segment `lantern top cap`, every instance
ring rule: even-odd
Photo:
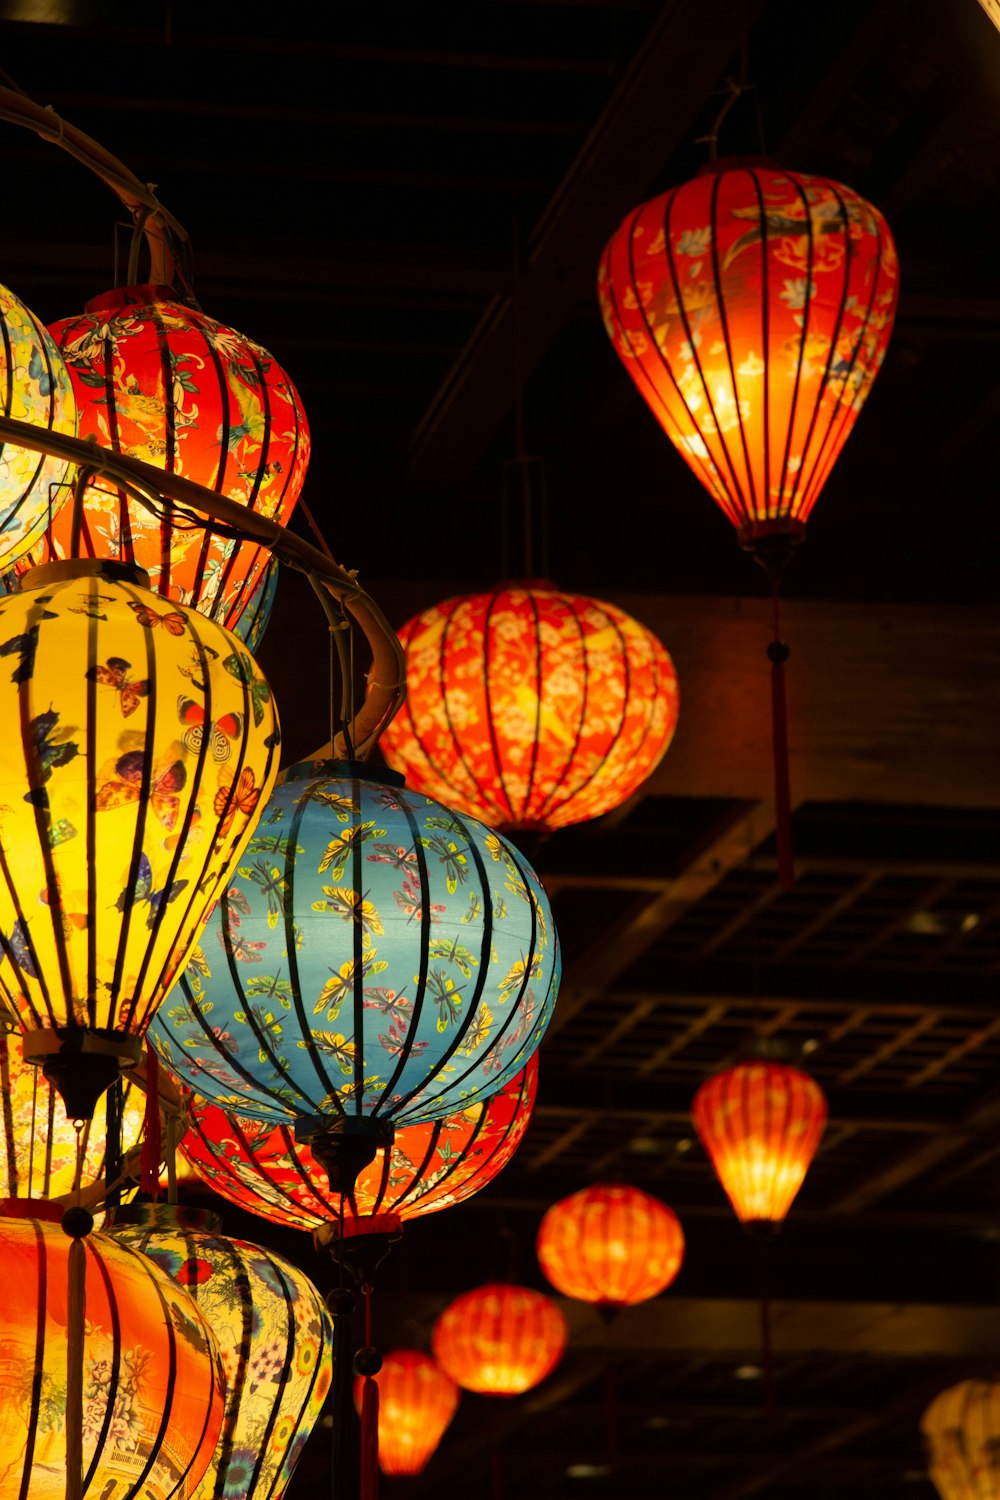
[[[283,781],[317,780],[327,778],[359,780],[402,789],[406,784],[404,776],[382,765],[373,765],[366,762],[332,759],[317,759],[295,763],[283,773]]]
[[[132,305],[146,305],[156,302],[171,302],[176,303],[181,300],[173,288],[162,284],[152,283],[115,287],[89,300],[85,305],[85,313],[113,312]]]
[[[69,558],[38,565],[30,569],[19,580],[18,591],[23,592],[89,577],[98,577],[113,582],[135,585],[146,589],[150,589],[150,577],[145,571],[134,564],[99,558]]]

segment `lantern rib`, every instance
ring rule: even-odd
[[[580,707],[572,734],[572,743],[560,773],[550,775],[551,787],[548,795],[533,815],[531,822],[541,822],[578,795],[591,783],[600,768],[600,762],[583,781],[573,786],[570,796],[556,800],[572,770],[582,742],[582,728],[586,718],[587,699],[589,686],[589,667],[586,645],[586,639],[581,621],[576,609],[568,609],[567,616],[571,619],[578,638],[581,687]],[[541,670],[541,641],[538,626],[537,600],[532,594],[532,604],[535,615],[538,674],[536,680],[537,715],[532,754],[532,783],[538,756],[539,734],[544,688]],[[526,806],[530,806],[530,787]]]
[[[364,1113],[365,1071],[365,1048],[356,1044],[364,1035],[364,964],[366,931],[362,916],[363,904],[367,894],[363,886],[364,875],[361,838],[353,840],[350,855],[354,892],[357,904],[351,926],[355,980],[352,999],[355,1047],[353,1058],[354,1089],[353,1093],[354,1115],[359,1118]],[[426,939],[430,913],[421,933],[421,962],[420,971],[423,976],[427,950]],[[408,1041],[401,1049],[395,1077],[403,1066],[410,1049]]]
[[[531,806],[538,763],[543,706],[544,679],[543,674],[543,647],[540,628],[538,600],[534,591],[529,591],[527,595],[533,627],[532,637],[534,644],[534,695],[535,699],[534,726],[531,743],[527,786],[519,817],[524,818]],[[494,740],[494,754],[496,765],[500,768],[499,754]],[[572,761],[572,753],[566,764],[567,770]],[[487,665],[487,685],[491,679]],[[576,743],[580,742],[577,734]]]
[[[725,455],[734,488],[734,496],[744,517],[759,515],[758,495],[740,401],[733,356],[732,340],[720,266],[717,229],[719,222],[718,200],[724,174],[716,173],[711,184],[711,260],[716,304],[719,312],[736,421],[742,452],[747,489],[740,483],[715,405],[712,399],[700,357],[689,332],[688,337],[716,427],[716,435]],[[759,182],[752,169],[748,174],[756,192],[762,232],[762,280],[766,290],[767,268],[763,247],[766,235]],[[671,269],[676,281],[671,251]]]
[[[469,765],[458,733],[451,717],[448,688],[444,670],[448,635],[454,620],[463,604],[462,600],[454,599],[437,606],[440,611],[451,605],[442,625],[442,634],[438,653],[437,666],[440,702],[455,759],[462,768],[474,788],[478,788],[478,783]],[[460,786],[446,765],[440,764],[430,753],[408,696],[403,708],[408,728],[433,775],[440,778],[446,788],[461,800],[468,795],[467,789]],[[502,819],[502,811],[487,790],[479,789],[493,805]],[[407,633],[406,645],[417,629],[414,621],[414,629]]]
[[[122,1362],[122,1345],[120,1315],[113,1282],[103,1258],[90,1238],[83,1242],[102,1282],[108,1306],[111,1326],[112,1347],[107,1398],[101,1429],[95,1445],[90,1467],[85,1475],[82,1489],[85,1496],[90,1485],[109,1434],[113,1418],[118,1408],[118,1390],[120,1382]],[[43,1297],[40,1301],[40,1313],[44,1312],[45,1301]],[[151,1458],[155,1458],[156,1450],[155,1446]]]
[[[146,1264],[143,1269],[156,1296],[168,1341],[168,1373],[165,1385],[166,1397],[160,1417],[159,1427],[144,1469],[137,1479],[136,1489],[140,1494],[164,1445],[169,1428],[172,1404],[177,1385],[177,1337],[175,1325],[168,1312],[167,1304],[162,1289]],[[194,1452],[200,1451],[208,1428],[209,1412],[206,1408],[203,1418],[202,1431]],[[176,1489],[182,1489],[183,1475]],[[95,1450],[95,1461],[100,1449]],[[139,1252],[131,1251],[134,1256]]]
[[[35,1239],[35,1254],[37,1269],[37,1276],[35,1352],[26,1437],[26,1443],[19,1500],[25,1500],[33,1467],[34,1450],[40,1409],[44,1368],[45,1330],[48,1281],[48,1258],[43,1237],[37,1221],[30,1220]],[[109,1420],[106,1412],[105,1423]]]
[[[13,947],[11,940],[16,930],[23,936],[24,948],[31,967],[38,976],[37,982],[40,993],[40,998],[46,1009],[50,1020],[54,1017],[49,988],[43,968],[40,963],[24,910],[20,902],[2,841],[0,841],[0,867],[15,914],[15,923],[10,936],[0,933],[0,949],[4,958],[12,967],[20,993],[25,1000],[36,1025],[40,1027],[44,1025],[45,1017],[35,1004],[31,987],[26,982],[28,975]]]
[[[768,226],[763,190],[758,173],[751,169],[750,174],[754,183],[761,219],[761,251],[762,273],[761,306],[762,356],[764,364],[763,391],[763,519],[767,519],[771,511],[772,467],[771,452],[771,385],[772,363],[770,356],[771,342],[771,302],[768,269]],[[776,509],[780,512],[780,498],[783,491],[785,470],[783,465]],[[789,436],[792,424],[790,420],[788,426]],[[740,406],[737,395],[737,411]]]
[[[407,1202],[416,1192],[437,1151],[444,1125],[443,1120],[439,1119],[433,1123],[424,1154],[419,1166],[405,1189],[394,1201],[390,1211],[398,1213]],[[375,1201],[374,1214],[381,1213],[387,1188],[391,1164],[391,1146],[385,1149],[380,1183]],[[448,1171],[454,1170],[454,1161]]]
[[[491,668],[491,636],[490,627],[495,607],[500,596],[499,592],[494,591],[489,598],[483,622],[484,665],[484,684],[486,715],[486,724],[493,760],[493,785],[499,787],[506,803],[506,815],[501,808],[501,823],[517,823],[518,817],[513,806],[504,775],[503,764],[500,756],[495,724],[495,711],[491,690],[492,679]],[[489,791],[484,789],[479,779],[473,776],[478,795],[489,801],[494,800]],[[536,741],[537,737],[537,723],[540,706],[536,704]]]
[[[92,1005],[97,993],[98,952],[96,915],[97,911],[97,831],[93,792],[97,785],[97,706],[98,686],[96,668],[98,657],[96,647],[97,621],[88,619],[88,656],[86,676],[86,736],[85,751],[87,770],[87,786],[90,791],[87,801],[85,830],[87,895],[86,911],[89,915],[87,931],[87,994]],[[130,869],[127,888],[134,889],[135,873]]]
[[[798,467],[791,479],[791,487],[786,506],[785,485],[789,477],[788,468],[799,405],[802,371],[807,349],[812,298],[812,282],[815,255],[814,232],[808,197],[797,176],[788,173],[788,181],[798,193],[803,206],[807,241],[804,305],[802,324],[798,344],[798,353],[795,363],[792,396],[787,424],[781,478],[781,486],[777,504],[777,516],[796,516],[796,499],[802,475],[805,469],[805,458],[811,438],[813,416],[804,441]],[[817,397],[817,409],[822,397],[822,386]],[[765,219],[764,230],[765,237],[767,232]]]
[[[324,1098],[331,1096],[336,1116],[342,1117],[346,1115],[335,1087],[330,1079],[324,1058],[316,1043],[306,1010],[301,986],[294,918],[295,863],[299,832],[308,804],[308,795],[304,795],[295,807],[284,851],[283,889],[285,893],[282,903],[286,953],[293,1008],[296,1015],[307,1055],[315,1073]],[[291,1078],[274,1057],[272,1049],[267,1047],[275,1067],[308,1105],[311,1111],[315,1109],[315,1102]],[[227,918],[225,928],[228,933],[228,903],[224,909]],[[254,1083],[253,1075],[247,1074],[248,1082]]]

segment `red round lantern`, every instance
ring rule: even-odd
[[[459,1387],[429,1356],[413,1349],[397,1349],[384,1354],[381,1367],[375,1378],[379,1391],[378,1440],[379,1466],[387,1476],[411,1476],[421,1472],[436,1449],[456,1410],[459,1400]],[[355,1404],[360,1414],[364,1379],[360,1377],[355,1381]]]
[[[444,1371],[464,1389],[488,1395],[517,1395],[533,1387],[551,1373],[561,1359],[567,1339],[567,1327],[562,1312],[550,1298],[531,1289],[505,1283],[490,1283],[456,1298],[437,1318],[432,1333],[432,1353]]]
[[[786,1064],[765,1060],[748,1060],[709,1079],[699,1088],[693,1103],[693,1121],[700,1140],[740,1221],[779,1223],[785,1217],[818,1148],[827,1118],[827,1104],[821,1088],[810,1076]]]
[[[678,1218],[666,1204],[634,1187],[618,1184],[597,1184],[557,1202],[544,1214],[537,1237],[537,1252],[542,1271],[555,1288],[563,1294],[582,1301],[610,1307],[638,1304],[656,1296],[676,1278],[684,1257],[684,1236]]]
[[[605,249],[599,272],[599,297],[608,334],[634,382],[678,450],[751,548],[776,533],[797,539],[867,396],[888,346],[898,293],[898,263],[891,233],[878,211],[849,189],[824,178],[780,170],[773,165],[719,162],[709,164],[698,177],[638,207],[622,224]]]
[[[655,769],[670,743],[678,717],[678,684],[669,654],[651,632],[615,606],[540,584],[522,584],[446,600],[408,621],[399,632],[407,656],[407,698],[379,742],[389,764],[404,773],[411,787],[502,830],[549,830],[600,816],[625,801]]]
[[[83,315],[60,320],[50,330],[66,361],[79,409],[79,433],[111,451],[139,459],[181,476],[284,525],[302,489],[310,448],[308,427],[295,386],[269,353],[244,336],[176,300],[170,289],[158,286],[121,287],[89,302]],[[165,597],[194,606],[231,628],[249,603],[270,555],[258,542],[239,542],[195,525],[166,505],[158,517],[110,481],[98,476],[86,487],[79,549],[83,555],[138,563],[150,576],[153,588]],[[72,554],[73,503],[54,517],[42,546],[18,568]]]
[[[346,1218],[394,1215],[405,1221],[463,1202],[492,1181],[514,1155],[530,1120],[537,1087],[538,1059],[534,1054],[525,1068],[492,1097],[439,1120],[398,1127],[391,1147],[380,1147],[372,1163],[362,1169],[354,1186],[354,1209],[345,1201],[342,1207]],[[306,1144],[296,1140],[292,1128],[245,1118],[195,1098],[188,1109],[189,1129],[179,1149],[197,1173],[214,1191],[243,1209],[278,1224],[310,1230],[338,1223],[341,1212],[341,1196],[329,1187],[327,1173]]]

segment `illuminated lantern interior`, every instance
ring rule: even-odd
[[[462,1388],[488,1395],[517,1395],[535,1386],[555,1368],[563,1354],[568,1332],[562,1312],[550,1298],[529,1288],[503,1283],[490,1283],[458,1297],[440,1315],[433,1326],[432,1351],[440,1367]]]
[[[654,770],[670,743],[678,717],[678,687],[670,656],[653,633],[612,604],[542,585],[525,584],[450,599],[409,620],[399,632],[407,657],[407,699],[381,738],[383,754],[414,788],[500,829],[553,829],[600,816],[624,802]]]
[[[413,1349],[396,1349],[384,1354],[381,1368],[375,1377],[379,1390],[378,1442],[380,1467],[387,1476],[410,1476],[420,1473],[437,1447],[457,1408],[460,1394],[457,1384],[427,1355]],[[363,1380],[355,1381],[355,1403],[360,1413]]]
[[[537,1255],[543,1272],[555,1288],[563,1294],[586,1302],[609,1306],[633,1305],[654,1297],[670,1285],[680,1270],[684,1253],[684,1235],[677,1217],[667,1205],[638,1189],[620,1184],[597,1184],[557,1202],[544,1214],[537,1237]]]
[[[693,1121],[700,1140],[740,1221],[778,1223],[785,1217],[818,1148],[827,1118],[827,1105],[820,1086],[806,1074],[784,1063],[752,1059],[711,1077],[699,1089],[693,1102]]]
[[[994,1500],[1000,1490],[1000,1383],[981,1379],[969,1379],[941,1392],[928,1406],[921,1420],[921,1428],[927,1451],[928,1473],[942,1500]]]
[[[891,233],[878,211],[851,190],[824,178],[780,170],[770,164],[746,165],[719,162],[707,165],[698,177],[638,207],[623,223],[605,248],[599,272],[599,297],[608,334],[636,386],[689,466],[751,547],[773,532],[799,535],[869,393],[888,346],[898,293],[898,265]]]

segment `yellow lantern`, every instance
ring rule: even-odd
[[[996,1381],[970,1379],[949,1388],[935,1397],[923,1414],[921,1428],[927,1449],[929,1475],[943,1500],[993,1500],[1000,1491],[1000,1386]]]
[[[64,1098],[70,1118],[89,1118],[97,1098],[121,1067],[138,1060],[139,1039],[194,947],[209,908],[225,889],[276,776],[279,733],[270,687],[235,636],[191,609],[160,600],[137,569],[95,560],[70,560],[35,569],[23,579],[20,592],[0,601],[0,718],[8,731],[0,741],[0,995],[22,1026],[26,1058],[41,1064]]]

